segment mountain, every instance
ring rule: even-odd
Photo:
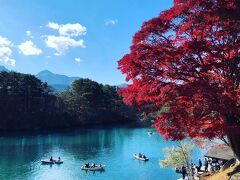
[[[62,91],[64,90],[71,85],[72,82],[78,79],[80,79],[80,77],[70,77],[65,75],[55,74],[48,70],[45,70],[40,72],[35,76],[41,80],[41,81],[46,82],[51,86],[55,88],[58,91]]]
[[[3,66],[0,66],[0,72],[4,71],[9,72],[9,70]]]
[[[117,85],[118,88],[125,88],[129,85],[125,83]]]
[[[56,90],[59,91],[63,91],[70,87],[73,81],[80,79],[80,77],[71,77],[64,75],[57,74],[50,72],[52,71],[46,70],[42,70],[44,71],[40,71],[36,76],[38,78],[42,81],[47,83],[51,86]],[[125,83],[117,85],[118,88],[123,88],[127,87],[128,84]],[[9,70],[3,66],[0,66],[0,72],[3,71],[9,72]]]

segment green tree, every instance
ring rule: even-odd
[[[102,92],[101,85],[100,85],[96,82],[89,79],[81,79],[74,81],[72,85],[72,92],[76,99],[77,98],[81,98],[85,105],[88,106],[100,106],[101,104],[101,95],[103,94]]]
[[[57,127],[61,125],[61,121],[59,117],[61,117],[61,113],[59,107],[59,99],[54,93],[51,87],[50,87],[45,83],[42,82],[34,76],[30,75],[13,72],[0,72],[0,99],[1,97],[0,106],[0,112],[1,116],[0,123],[0,128],[5,130],[26,129],[35,129],[49,127]]]
[[[123,103],[121,98],[117,93],[117,89],[115,86],[103,85],[89,79],[82,79],[74,81],[71,88],[61,93],[57,93],[46,83],[44,83],[32,75],[13,72],[0,72],[0,121],[0,130],[10,130],[54,128],[67,127],[78,127],[84,124],[95,124],[117,122],[121,122],[132,119],[136,120],[134,116],[135,112],[131,108]]]
[[[160,166],[163,167],[171,167],[176,169],[177,168],[181,168],[182,166],[186,166],[187,168],[188,175],[188,179],[194,179],[194,177],[191,165],[191,158],[194,147],[194,143],[189,142],[185,141],[180,141],[178,145],[170,148],[165,148],[164,151],[165,156],[165,160],[160,160]]]
[[[124,104],[121,97],[117,93],[118,89],[116,86],[104,85],[98,83],[89,79],[80,79],[73,82],[71,88],[61,93],[60,96],[64,103],[65,108],[70,115],[74,120],[76,125],[87,124],[98,124],[103,123],[122,122],[132,120],[136,120],[137,118],[135,109],[128,106]]]

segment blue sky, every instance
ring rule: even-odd
[[[117,70],[117,62],[124,54],[128,53],[134,33],[138,31],[142,23],[158,15],[163,10],[167,9],[172,6],[172,0],[120,0],[116,1],[108,0],[37,0],[0,0],[0,65],[3,65],[9,69],[26,73],[35,74],[42,70],[47,69],[55,73],[71,76],[77,76],[94,80],[101,83],[114,85],[124,83],[125,77]]]

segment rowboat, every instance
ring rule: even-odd
[[[141,157],[137,154],[132,155],[137,159],[143,161],[148,161],[149,159],[147,157],[143,158],[145,157]]]
[[[150,137],[153,133],[149,131],[150,132],[147,132]]]
[[[41,160],[41,163],[44,164],[50,164],[48,165],[54,164],[54,161],[46,160]]]
[[[103,171],[105,167],[105,165],[97,165],[94,167],[89,166],[91,167],[86,167],[85,165],[80,168],[83,170],[96,171]]]
[[[63,161],[61,160],[55,160],[54,163],[57,164],[63,164]]]
[[[63,161],[61,160],[53,160],[51,161],[47,159],[48,160],[41,160],[41,163],[45,165],[50,164],[48,165],[57,164],[63,164]]]

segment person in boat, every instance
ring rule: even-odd
[[[138,157],[140,157],[141,159],[142,155],[141,153],[140,153],[138,153]]]
[[[144,155],[142,155],[142,158],[146,159],[146,156]]]
[[[95,162],[94,164],[93,162],[91,167],[94,168],[96,167]]]
[[[85,166],[87,168],[89,168],[89,163],[86,163]]]
[[[62,161],[61,160],[60,156],[59,158],[58,156],[58,162]]]
[[[53,161],[53,159],[51,155],[50,160],[52,163]]]

